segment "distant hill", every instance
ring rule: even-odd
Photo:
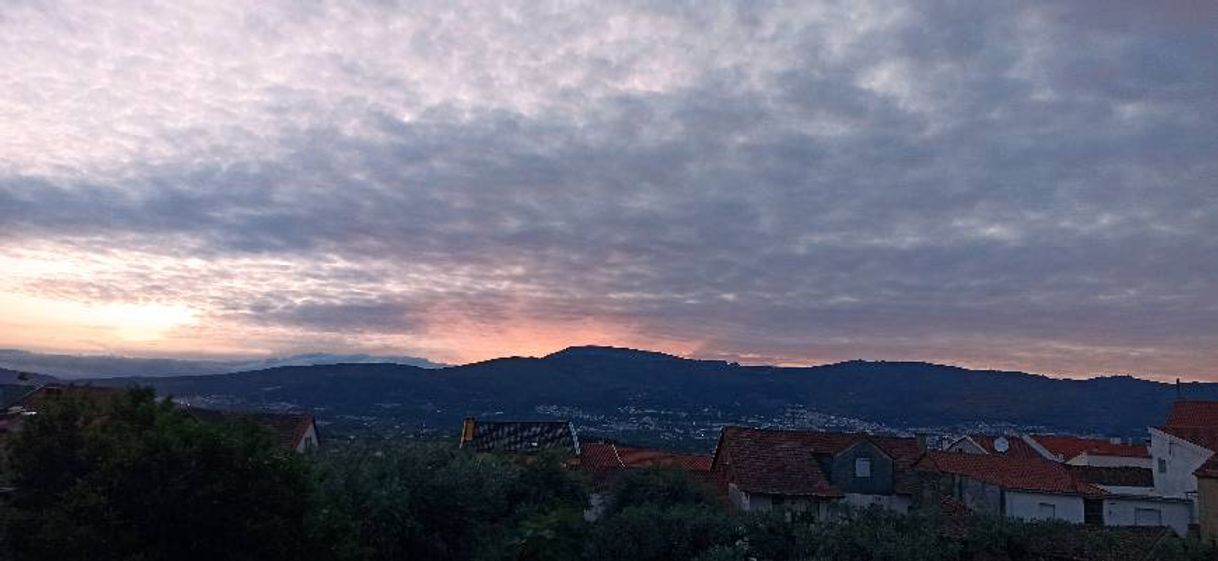
[[[436,368],[445,366],[423,358],[403,356],[383,356],[360,354],[336,354],[318,353],[254,360],[223,361],[137,358],[119,356],[48,354],[9,349],[0,349],[0,368],[37,372],[62,378],[83,379],[110,377],[153,377],[221,374],[263,369],[281,366],[323,365],[343,363],[389,363],[410,365],[426,368]]]
[[[57,381],[57,379],[51,376],[23,371],[0,368],[0,384],[9,385],[38,385]]]
[[[419,426],[454,430],[462,417],[566,417],[605,435],[671,433],[673,438],[708,438],[721,423],[819,425],[832,422],[834,428],[964,431],[982,428],[1018,427],[1085,434],[1144,436],[1146,426],[1161,423],[1178,389],[1173,385],[1127,377],[1068,380],[1018,372],[982,371],[916,362],[849,362],[805,368],[745,366],[719,361],[690,360],[660,353],[603,347],[573,347],[539,359],[514,357],[431,370],[406,365],[356,364],[281,367],[223,375],[99,380],[92,383],[112,385],[153,385],[159,392],[219,406],[310,409],[342,430],[406,430]],[[1185,396],[1218,398],[1218,384],[1189,383],[1181,386]]]

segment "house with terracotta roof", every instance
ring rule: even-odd
[[[1072,465],[1103,467],[1130,467],[1151,469],[1152,461],[1148,446],[1143,443],[1131,443],[1116,439],[1091,438],[1063,435],[1045,435],[1030,435],[1030,438],[1044,450],[1050,453],[1055,460]]]
[[[957,497],[976,510],[1026,519],[1051,518],[1109,526],[1167,526],[1180,535],[1186,535],[1191,518],[1189,501],[1179,498],[1157,496],[1153,484],[1153,475],[1148,468],[1124,465],[1102,466],[1066,462],[1085,456],[1091,442],[1109,443],[1096,439],[1034,435],[995,437],[971,435],[953,443],[946,451],[930,454],[919,466],[920,471],[940,472],[938,493]],[[1117,454],[1136,454],[1136,450],[1116,449]],[[943,487],[943,479],[950,481]]]
[[[1047,451],[1039,450],[1039,445],[1025,435],[1003,435],[969,434],[958,439],[947,446],[945,450],[949,452],[972,454],[996,454],[1014,457],[1031,458],[1044,458],[1049,457]]]
[[[1154,484],[1156,493],[1163,496],[1187,498],[1194,503],[1193,519],[1199,526],[1202,536],[1211,540],[1218,539],[1218,456],[1214,456],[1218,449],[1218,401],[1194,400],[1176,400],[1164,425],[1150,428],[1151,442],[1150,450],[1154,464]]]
[[[832,515],[834,505],[875,506],[905,513],[912,504],[914,476],[913,467],[925,449],[916,438],[850,433],[773,430],[727,426],[722,429],[712,460],[711,473],[735,507],[741,510],[786,510],[806,513],[812,518],[823,519]]]
[[[1035,458],[989,454],[964,454],[952,452],[930,452],[915,466],[924,476],[921,487],[923,501],[941,501],[943,497],[952,497],[974,511],[1028,520],[1060,520],[1075,523],[1124,527],[1130,526],[1169,527],[1180,536],[1187,535],[1190,519],[1190,504],[1186,500],[1111,492],[1089,480],[1088,476],[1096,478],[1125,476],[1126,480],[1108,479],[1119,483],[1134,483],[1129,473],[1100,473],[1095,470],[1111,470],[1119,468],[1097,468],[1093,466],[1076,466]]]
[[[571,465],[597,479],[614,476],[632,470],[654,467],[669,468],[685,471],[698,476],[709,476],[712,460],[711,455],[701,454],[681,453],[664,450],[624,446],[611,442],[587,442],[580,445],[580,454]]]
[[[613,442],[581,442],[579,455],[569,463],[570,467],[589,475],[596,487],[589,497],[589,507],[584,511],[585,520],[594,521],[600,518],[608,504],[609,494],[607,490],[617,478],[632,471],[650,468],[660,468],[684,471],[693,479],[714,486],[711,470],[712,457],[705,454],[680,453],[664,450],[623,446]]]
[[[1073,475],[1063,465],[1041,458],[931,451],[917,463],[916,470],[924,476],[922,489],[925,500],[938,502],[942,497],[953,497],[973,511],[996,514],[1028,520],[1061,520],[1078,523],[1090,522],[1099,523],[1103,521],[1097,503],[1087,504],[1104,496],[1104,491]]]
[[[945,449],[952,452],[980,454],[1000,454],[1016,457],[1034,458],[1038,457],[1065,464],[1102,467],[1135,467],[1148,469],[1152,466],[1148,447],[1142,444],[1126,443],[1119,440],[1061,435],[1040,434],[1036,435],[1022,434],[998,435],[970,434],[958,439]]]

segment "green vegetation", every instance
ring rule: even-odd
[[[12,560],[192,561],[300,559],[326,561],[448,560],[507,561],[786,561],[790,560],[1001,561],[1055,559],[1046,548],[1067,544],[1073,559],[1121,559],[1130,545],[1110,532],[1084,532],[1065,524],[1029,524],[988,517],[901,516],[878,510],[843,511],[837,522],[813,524],[781,513],[732,513],[712,490],[676,471],[646,470],[631,473],[596,491],[608,498],[601,519],[588,523],[583,515],[594,487],[554,456],[510,457],[472,454],[442,443],[335,447],[307,456],[276,448],[261,428],[245,424],[207,425],[195,422],[149,392],[137,391],[105,404],[66,399],[29,421],[22,432],[10,435],[6,474],[16,490],[0,509],[0,557]],[[1158,545],[1154,559],[1188,561],[1214,558],[1215,552],[1191,541],[1168,539]]]

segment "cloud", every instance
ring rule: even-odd
[[[532,3],[507,4],[207,3],[24,3],[0,19],[0,68],[0,119],[17,132],[0,142],[1,287],[29,297],[189,306],[198,321],[176,339],[178,346],[294,352],[311,343],[351,351],[429,353],[444,361],[484,358],[513,344],[537,347],[586,342],[658,344],[681,352],[795,362],[855,358],[920,358],[1071,374],[1104,370],[1205,376],[1218,338],[1218,224],[1217,69],[1197,62],[1218,56],[1218,39],[1194,21],[1211,13],[1199,3],[1189,17],[1167,8],[1125,4],[1111,13],[1039,2],[998,7],[942,2],[876,2],[788,5],[750,2],[676,7],[632,2],[554,10]],[[1127,25],[1142,15],[1154,25]]]

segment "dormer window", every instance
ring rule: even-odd
[[[871,459],[869,458],[861,457],[855,459],[855,476],[861,478],[867,478],[871,477],[872,470]]]

